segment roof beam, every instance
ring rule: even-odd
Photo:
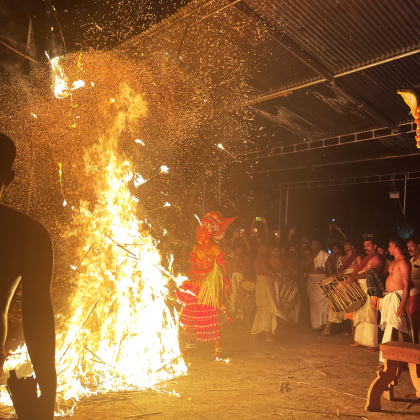
[[[294,189],[292,190],[300,189],[315,188],[335,186],[341,186],[387,182],[393,182],[415,180],[420,180],[420,172],[409,172],[405,173],[379,174],[365,176],[351,177],[321,180],[317,181],[307,181],[299,182],[283,183],[278,185],[279,189]]]
[[[332,75],[325,66],[309,53],[304,50],[292,39],[286,35],[278,33],[270,22],[268,22],[243,2],[235,3],[235,7],[267,31],[271,38],[316,72],[322,77],[315,81],[303,84],[302,87],[306,87],[327,81],[332,85],[334,89],[338,91],[343,95],[356,102],[360,108],[369,114],[379,122],[392,130],[395,128],[395,124],[370,104],[366,103],[357,93],[343,83],[337,80],[337,75]],[[255,98],[260,102],[274,98],[275,92]],[[249,105],[253,99],[240,103],[240,105]],[[282,96],[286,93],[284,91],[277,96]],[[289,88],[287,91],[290,92]]]
[[[383,138],[392,137],[398,135],[411,133],[416,131],[415,121],[407,123],[401,123],[396,126],[396,131],[392,131],[386,127],[337,136],[328,138],[315,140],[311,141],[273,148],[269,150],[262,150],[251,152],[237,156],[237,161],[247,161],[277,156],[286,155],[325,148],[334,147],[371,140],[375,140]]]
[[[320,168],[345,165],[350,164],[363,163],[377,161],[402,158],[414,156],[420,156],[420,151],[415,150],[417,151],[405,154],[391,155],[361,159],[346,161],[331,162],[327,163],[317,164],[309,166],[301,166],[285,168],[281,168],[271,169],[259,171],[252,171],[237,173],[233,173],[228,175],[229,177],[233,177],[251,175],[265,174],[283,171],[290,171],[306,169],[316,170]]]

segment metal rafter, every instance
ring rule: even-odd
[[[415,180],[420,180],[420,172],[407,172],[403,173],[379,174],[364,176],[351,177],[328,179],[316,181],[307,181],[284,183],[278,184],[279,189],[289,189],[294,190],[298,189],[317,188],[335,186],[340,186],[353,185],[386,182],[393,182]]]
[[[271,169],[260,171],[249,171],[245,173],[235,173],[229,174],[229,177],[252,175],[265,174],[277,172],[292,171],[297,170],[308,169],[315,170],[321,168],[335,166],[340,166],[350,164],[363,163],[377,161],[402,158],[414,156],[420,156],[420,151],[416,151],[411,153],[394,155],[375,157],[373,157],[362,159],[343,161],[333,162],[311,165],[300,166],[287,168],[281,168]]]
[[[237,156],[237,161],[244,161],[253,160],[277,156],[286,155],[324,148],[340,146],[364,141],[373,140],[411,133],[416,131],[415,121],[407,123],[401,123],[396,126],[397,131],[393,131],[386,127],[363,131],[321,139],[311,141],[273,148],[269,150],[262,150],[251,152]]]

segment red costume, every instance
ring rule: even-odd
[[[230,289],[230,285],[226,275],[226,256],[212,239],[220,240],[224,237],[226,229],[234,219],[225,219],[219,212],[212,212],[205,215],[197,232],[198,243],[190,254],[190,268],[187,274],[188,280],[183,282],[176,294],[177,298],[183,305],[180,317],[181,332],[189,337],[190,341],[194,336],[197,341],[206,342],[216,341],[216,351],[221,348],[218,344],[221,337],[222,311],[227,315],[222,295],[228,296]],[[189,343],[186,348],[191,349],[193,344]]]

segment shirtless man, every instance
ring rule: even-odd
[[[362,261],[361,257],[355,253],[355,248],[353,244],[347,239],[344,243],[344,248],[345,256],[341,256],[341,261],[337,271],[339,275],[344,275],[352,272],[355,267]]]
[[[398,237],[390,238],[389,245],[389,252],[395,259],[389,266],[389,274],[386,281],[386,289],[387,293],[380,302],[381,320],[381,326],[384,332],[382,343],[393,341],[398,341],[398,332],[402,332],[402,339],[405,341],[412,341],[409,337],[408,306],[408,302],[410,295],[411,279],[411,265],[405,254],[407,250],[405,242],[402,238]],[[381,354],[379,359],[382,361]]]
[[[258,254],[254,261],[255,272],[257,277],[256,294],[256,298],[257,312],[255,316],[251,334],[257,334],[261,332],[265,333],[266,342],[275,342],[274,337],[273,336],[277,326],[276,316],[280,316],[278,308],[274,298],[273,282],[276,274],[269,262],[267,246],[261,242],[258,246],[257,250]]]
[[[7,334],[7,321],[9,305],[20,280],[22,281],[22,317],[25,340],[34,369],[41,393],[39,400],[38,412],[32,418],[42,420],[53,420],[56,390],[55,351],[55,335],[54,318],[50,293],[53,263],[53,255],[52,244],[47,230],[36,220],[17,211],[0,204],[0,312],[1,316],[0,327],[0,370],[3,374],[3,368],[6,357],[4,347]],[[14,177],[14,173],[11,169],[16,155],[16,150],[12,140],[0,133],[0,197],[4,187],[9,185]]]
[[[342,255],[337,258],[336,270],[337,274],[341,277],[348,274],[351,274],[356,266],[361,263],[361,257],[354,252],[354,245],[347,239],[344,243],[344,250],[345,254],[343,257]],[[321,335],[325,337],[331,335],[331,323],[342,323],[346,316],[345,312],[335,312],[330,308],[329,316],[328,317],[328,321]],[[327,268],[332,274],[326,273],[330,275],[336,274],[328,267],[328,263],[331,256],[327,261]],[[352,337],[354,337],[354,328],[352,322]],[[331,250],[333,251],[334,245]],[[337,246],[334,247],[338,250]],[[347,332],[344,334],[348,334]]]
[[[370,269],[376,269],[382,273],[385,263],[383,257],[377,251],[377,245],[372,239],[364,240],[364,246],[367,256],[361,261],[359,265],[355,267],[352,274],[347,278],[346,283],[357,282],[367,297],[366,303],[360,308],[354,312],[353,320],[355,329],[354,342],[351,346],[366,346],[365,352],[372,352],[378,350],[378,337],[377,310],[371,306],[370,297],[367,293],[366,276],[366,272]]]

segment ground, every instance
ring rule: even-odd
[[[278,343],[267,343],[260,337],[253,338],[247,330],[225,328],[224,349],[229,362],[213,362],[212,357],[212,345],[200,344],[195,355],[188,358],[189,372],[187,376],[162,384],[159,389],[169,391],[174,390],[179,396],[167,395],[154,391],[103,395],[94,400],[79,404],[75,411],[74,420],[82,420],[144,418],[155,420],[180,419],[253,419],[274,418],[291,420],[320,419],[331,417],[377,420],[390,419],[418,420],[420,413],[420,402],[408,408],[417,399],[407,371],[403,372],[394,392],[399,401],[391,402],[382,399],[382,413],[371,413],[364,410],[366,394],[370,384],[375,377],[378,363],[378,353],[368,354],[361,347],[355,348],[349,346],[350,338],[335,334],[326,338],[320,337],[320,331],[281,325],[277,335]]]

